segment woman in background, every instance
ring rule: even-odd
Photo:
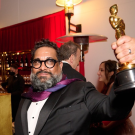
[[[113,60],[106,60],[108,61],[104,61],[100,64],[98,73],[97,73],[99,77],[98,80],[99,81],[104,82],[104,86],[102,91],[101,89],[101,93],[102,93],[106,95],[108,95],[113,84],[117,70],[116,67],[117,62]]]
[[[131,115],[131,111],[128,116],[125,119],[117,121],[103,121],[101,126],[105,131],[107,135],[135,135],[135,131],[134,126],[130,120],[129,118]],[[106,60],[108,61],[104,61],[100,64],[98,73],[97,73],[99,77],[98,80],[104,82],[104,87],[102,91],[100,92],[106,95],[109,95],[110,91],[114,81],[117,70],[116,66],[117,62],[113,60]]]

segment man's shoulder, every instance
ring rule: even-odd
[[[79,73],[79,72],[72,68],[71,65],[67,63],[63,63],[63,70],[67,72],[70,70],[70,72],[73,71]]]
[[[72,68],[70,64],[66,63],[63,62],[63,68]]]
[[[20,79],[24,80],[24,79],[22,75],[19,74],[16,76]]]
[[[62,67],[63,72],[67,77],[68,79],[77,78],[82,79],[80,80],[86,81],[86,78],[80,73],[74,69],[67,63],[63,63],[63,69]]]
[[[75,81],[68,85],[70,87],[74,87],[78,88],[81,87],[79,88],[85,87],[83,88],[90,87],[94,87],[95,88],[93,84],[91,82],[87,82],[79,80],[78,80],[76,81]]]
[[[17,75],[18,77],[23,78],[22,75],[18,74]]]
[[[65,94],[69,94],[70,96],[70,94],[75,96],[76,97],[78,95],[85,95],[85,94],[90,92],[91,94],[96,91],[96,90],[92,83],[88,82],[80,81],[77,81],[73,82],[68,85],[64,88],[61,90],[63,90]]]

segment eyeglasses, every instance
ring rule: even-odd
[[[36,69],[40,68],[42,64],[42,62],[44,62],[45,66],[48,68],[53,68],[58,61],[57,61],[53,59],[48,59],[44,61],[38,60],[40,59],[34,59],[32,62],[32,67]]]

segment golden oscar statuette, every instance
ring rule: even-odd
[[[133,90],[135,87],[135,64],[130,64],[128,61],[127,63],[121,64],[119,64],[119,68],[117,70],[115,86],[115,91],[116,93],[121,92],[128,92],[133,91]],[[122,18],[121,20],[121,18],[117,16],[118,11],[118,7],[117,4],[114,4],[114,5],[110,7],[110,11],[111,15],[109,18],[109,21],[112,27],[115,31],[115,35],[116,39],[119,39],[120,37],[125,35],[125,24],[123,20]],[[129,53],[131,53],[131,51],[129,48]]]

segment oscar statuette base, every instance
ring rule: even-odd
[[[116,74],[116,78],[114,88],[115,93],[124,93],[135,92],[135,68],[133,68],[129,69],[123,70],[119,72]]]

